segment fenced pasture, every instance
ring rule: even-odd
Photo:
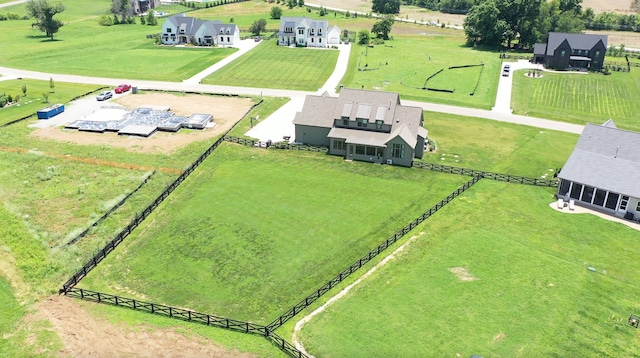
[[[556,168],[563,166],[578,139],[578,135],[541,129],[532,127],[504,123],[467,117],[460,117],[443,113],[425,112],[424,117],[425,126],[429,131],[429,138],[435,142],[436,150],[431,152],[426,152],[419,162],[439,164],[478,169],[483,170],[539,178],[546,174],[550,178],[554,173]]]
[[[393,40],[387,40],[384,44],[367,47],[353,43],[348,72],[342,82],[345,87],[383,90],[399,92],[404,100],[417,100],[488,109],[494,104],[499,76],[500,64],[495,52],[475,50],[464,46],[464,38],[452,35],[445,36],[437,35],[395,35]],[[454,93],[429,90],[426,88],[448,90]],[[449,67],[480,65],[476,67],[452,68]],[[369,68],[373,70],[359,70]]]
[[[640,89],[637,84],[640,75],[640,71],[633,71],[629,73],[613,73],[607,76],[596,73],[582,74],[561,73],[559,74],[544,72],[542,78],[531,78],[524,76],[524,71],[519,71],[513,74],[513,84],[512,105],[514,113],[574,123],[583,124],[589,122],[600,124],[608,119],[613,119],[618,127],[636,131],[640,130],[640,124],[637,120],[637,114],[640,110]]]
[[[80,18],[81,13],[70,18],[51,41],[36,29],[31,27],[32,20],[0,21],[0,29],[8,35],[0,40],[3,50],[0,55],[3,66],[53,73],[60,73],[99,77],[176,81],[182,81],[214,64],[237,50],[232,48],[180,48],[165,46],[157,46],[146,35],[161,32],[161,20],[158,26],[144,26],[139,24],[108,26],[99,26],[96,15]],[[68,8],[82,7],[85,2],[76,0],[64,5]],[[103,2],[103,12],[108,12],[110,1]]]
[[[426,233],[385,266],[320,315],[311,320],[302,331],[301,339],[307,350],[317,356],[460,356],[567,355],[630,356],[636,353],[636,330],[626,324],[629,313],[639,311],[640,305],[634,300],[638,273],[627,268],[634,262],[633,244],[638,232],[618,223],[606,222],[593,215],[567,215],[550,209],[548,203],[553,201],[553,189],[507,184],[483,180],[442,210],[437,219],[427,221],[423,229]],[[515,202],[528,202],[525,210]]]
[[[365,163],[349,163],[335,157],[317,153],[254,149],[226,143],[222,145],[149,218],[154,225],[143,224],[141,235],[136,232],[83,281],[81,287],[104,292],[113,292],[114,283],[154,302],[165,303],[237,319],[266,324],[343,268],[344,264],[355,260],[397,230],[398,222],[406,224],[469,179],[464,177],[385,166],[375,166]]]
[[[59,82],[54,79],[54,88],[52,89],[49,81],[42,81],[26,79],[0,81],[0,95],[4,94],[13,98],[19,97],[19,102],[0,108],[0,126],[7,124],[17,119],[31,115],[44,108],[52,104],[64,104],[78,96],[94,91],[102,86],[72,83]],[[48,94],[48,104],[42,93]],[[22,90],[23,86],[26,86],[26,96]]]
[[[277,46],[276,39],[265,40],[250,52],[245,54],[232,63],[224,67],[202,80],[203,84],[222,84],[235,86],[277,88],[285,89],[314,91],[321,87],[333,72],[339,52],[332,49],[292,48],[284,46]]]

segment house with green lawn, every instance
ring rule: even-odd
[[[537,43],[534,47],[534,63],[539,63],[548,68],[560,70],[572,69],[591,70],[599,71],[603,68],[605,53],[606,55],[608,36],[603,35],[568,33],[562,33],[550,32],[547,43]]]
[[[285,46],[310,47],[327,47],[332,45],[336,45],[340,43],[340,29],[336,26],[329,27],[327,20],[316,20],[305,17],[282,17],[280,20],[280,26],[278,34],[278,46]]]
[[[398,93],[343,88],[338,97],[333,97],[326,93],[319,95],[307,95],[301,111],[296,113],[293,123],[295,127],[295,141],[299,143],[328,147],[331,154],[344,156],[347,160],[356,160],[405,166],[411,166],[414,158],[422,158],[427,141],[427,131],[423,126],[423,108],[402,105]]]
[[[601,125],[587,124],[584,129],[572,153],[559,174],[560,183],[557,196],[566,201],[574,200],[576,204],[608,213],[612,215],[632,220],[638,220],[640,216],[640,133],[619,129],[609,120]]]
[[[239,30],[236,24],[225,24],[218,20],[213,21],[196,19],[191,17],[184,16],[184,14],[180,14],[169,17],[165,21],[162,27],[161,42],[166,45],[171,45],[192,44],[200,46],[220,46],[233,47],[240,41]]]

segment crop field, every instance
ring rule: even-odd
[[[10,95],[14,98],[19,95],[20,99],[16,104],[0,108],[0,125],[7,123],[16,119],[24,117],[34,113],[52,104],[64,104],[73,98],[97,90],[101,86],[93,85],[59,82],[54,80],[54,89],[50,88],[50,81],[42,81],[26,79],[14,80],[0,81],[0,94]],[[49,95],[48,99],[49,103],[46,103],[43,93]],[[26,86],[26,96],[22,91],[23,86]]]
[[[153,225],[146,226],[121,246],[82,282],[84,288],[128,295],[232,318],[267,323],[292,306],[322,284],[445,197],[469,178],[389,166],[373,166],[367,163],[347,162],[338,157],[314,153],[252,149],[231,144],[226,144],[214,152],[194,176],[189,178],[150,219]]]
[[[488,109],[494,104],[499,76],[500,62],[497,53],[489,51],[480,51],[462,46],[465,39],[456,36],[398,35],[392,40],[386,41],[384,45],[374,45],[374,48],[353,44],[348,72],[343,81],[345,87],[371,89],[399,92],[403,99],[416,100]],[[453,90],[453,93],[433,91],[426,88]],[[449,69],[452,66],[466,66],[469,65],[481,65],[474,67]]]
[[[201,83],[208,84],[220,84],[236,86],[257,87],[314,91],[321,87],[333,71],[339,54],[337,50],[328,49],[292,48],[277,45],[275,39],[265,40],[253,50],[204,79]]]
[[[640,311],[640,305],[635,298],[640,277],[637,271],[628,270],[635,260],[634,244],[638,232],[620,224],[606,221],[589,214],[573,215],[554,211],[547,204],[553,201],[553,189],[492,182],[483,180],[427,221],[423,229],[425,233],[388,264],[322,313],[314,318],[303,328],[301,340],[307,350],[317,356],[397,356],[401,357],[456,356],[468,357],[475,354],[483,356],[633,356],[637,354],[637,331],[626,324],[629,314]],[[527,202],[524,210],[516,202]]]
[[[492,121],[432,112],[425,112],[424,121],[430,140],[435,141],[437,149],[431,152],[426,152],[420,161],[467,168],[539,178],[544,175],[549,176],[554,175],[555,169],[563,166],[576,143],[578,135],[541,129],[533,127],[503,123]],[[524,162],[521,158],[528,158]]]
[[[514,113],[581,124],[588,122],[600,124],[608,119],[613,119],[618,127],[636,131],[640,131],[640,122],[636,116],[640,111],[640,102],[639,71],[633,71],[629,73],[613,73],[609,76],[597,74],[573,74],[565,73],[561,74],[545,73],[542,78],[531,78],[524,76],[524,71],[514,73],[514,82],[512,102]]]

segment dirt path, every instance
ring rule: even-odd
[[[315,357],[307,352],[299,338],[299,335],[304,325],[317,315],[323,312],[332,304],[350,292],[350,290],[359,284],[365,279],[371,275],[377,270],[387,264],[390,260],[394,258],[416,239],[425,234],[421,232],[417,235],[413,236],[369,270],[354,282],[343,289],[339,293],[332,297],[323,305],[298,321],[295,326],[292,336],[292,343],[302,352],[308,356],[313,358]]]
[[[230,351],[214,344],[204,338],[182,333],[185,329],[181,327],[179,333],[177,329],[159,329],[151,326],[143,325],[130,326],[123,324],[115,325],[104,319],[98,318],[86,311],[77,300],[62,296],[51,296],[36,305],[37,312],[24,318],[29,322],[35,322],[45,320],[51,322],[51,328],[60,338],[65,347],[56,354],[61,357],[233,357],[249,358],[255,355],[234,351]]]
[[[114,101],[130,109],[146,106],[169,106],[170,110],[180,116],[188,116],[194,113],[204,113],[213,114],[215,126],[201,130],[189,130],[181,129],[178,133],[158,132],[147,138],[132,136],[122,136],[115,133],[92,133],[73,130],[67,130],[60,127],[48,127],[36,129],[29,135],[42,139],[71,142],[86,145],[106,145],[125,148],[133,152],[170,154],[192,142],[210,139],[228,130],[243,117],[253,104],[250,98],[229,97],[202,95],[178,95],[167,93],[148,92],[148,93],[123,96]]]

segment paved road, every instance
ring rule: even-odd
[[[525,69],[541,69],[540,65],[533,64],[526,60],[520,60],[516,62],[504,62],[501,70],[495,104],[491,111],[512,113],[511,104],[512,86],[513,78],[516,74],[515,71]],[[510,65],[510,71],[508,76],[503,76],[502,71],[505,65]],[[516,75],[522,75],[520,73]]]
[[[233,58],[222,64],[218,63],[182,82],[172,82],[93,77],[59,74],[54,74],[0,67],[0,73],[3,80],[14,78],[30,78],[48,81],[52,77],[55,81],[116,86],[121,83],[130,83],[141,89],[155,89],[173,91],[188,91],[208,93],[218,93],[257,96],[287,97],[292,99],[266,119],[262,119],[246,134],[263,141],[270,140],[279,141],[285,136],[290,136],[293,141],[294,127],[292,123],[295,113],[301,110],[303,105],[305,96],[313,94],[318,95],[327,92],[331,95],[335,95],[335,89],[346,72],[351,45],[339,45],[340,53],[334,72],[323,86],[315,92],[260,88],[212,85],[199,84],[200,80],[253,48],[257,43],[251,41],[242,43],[241,50],[233,54]],[[510,93],[511,75],[508,81],[502,78],[499,86],[498,97],[493,111],[413,101],[402,101],[403,104],[420,107],[428,111],[482,118],[579,134],[584,126],[524,116],[513,115],[506,104],[510,102]],[[514,67],[527,66],[519,63]]]
[[[30,0],[16,0],[18,1],[7,2],[9,3],[0,4],[0,8],[8,7],[10,6],[17,5],[28,2]]]

